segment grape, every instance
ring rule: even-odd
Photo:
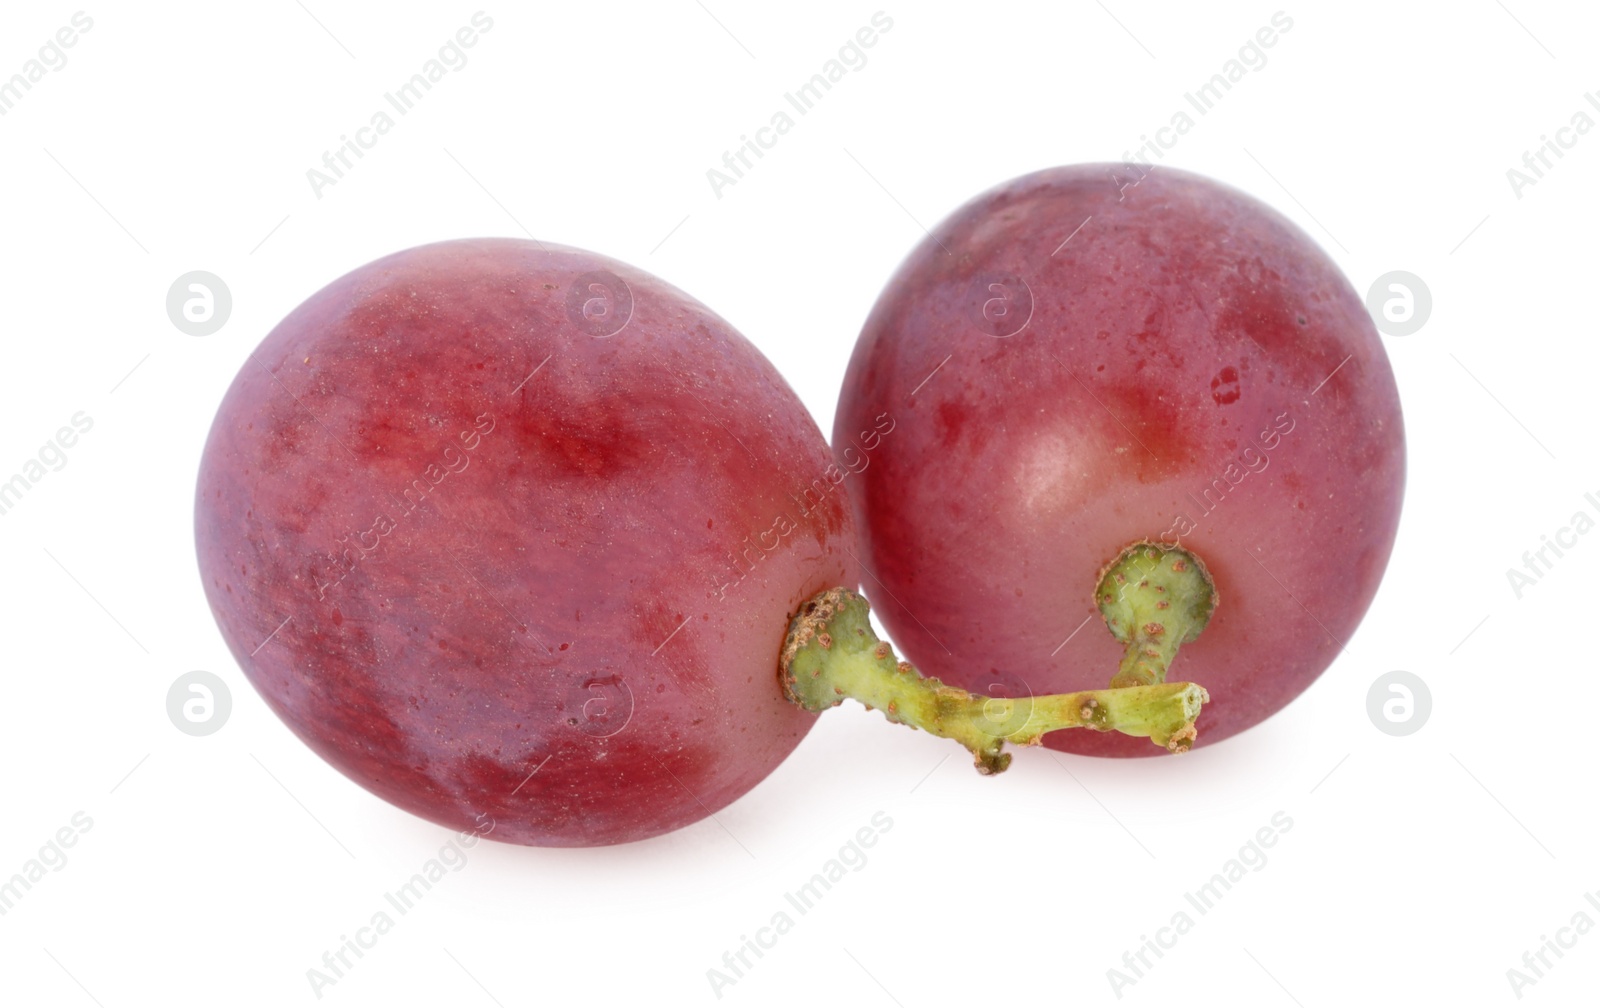
[[[1394,541],[1405,475],[1401,411],[1390,365],[1361,301],[1334,264],[1303,231],[1261,203],[1223,184],[1180,171],[1124,165],[1083,165],[1046,170],[1004,183],[960,207],[911,253],[888,284],[865,324],[844,380],[833,438],[839,457],[886,412],[896,424],[852,484],[869,598],[909,660],[952,685],[1018,696],[1160,680],[1166,670],[1209,691],[1199,744],[1222,740],[1263,720],[1303,692],[1340,652],[1374,596]],[[1102,572],[1126,547],[1141,541],[1191,550],[1215,582],[1210,623],[1177,654],[1177,632],[1141,634],[1145,623],[1124,621],[1117,639],[1096,618]],[[1059,732],[1043,740],[1056,749],[1118,757],[1160,752],[1132,738],[1110,733]],[[1163,651],[1149,669],[1136,667],[1148,651]]]
[[[432,244],[379,259],[333,282],[292,311],[249,357],[223,399],[204,450],[196,496],[196,542],[203,583],[222,634],[252,684],[295,734],[342,773],[393,804],[437,823],[511,842],[549,846],[614,844],[660,834],[711,815],[754,787],[797,745],[816,718],[784,700],[773,673],[789,616],[817,591],[857,580],[850,516],[821,433],[780,375],[733,327],[690,297],[642,271],[584,251],[520,240],[480,239]],[[824,491],[792,498],[820,477]]]

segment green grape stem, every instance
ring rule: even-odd
[[[867,599],[850,589],[833,588],[811,598],[791,620],[779,663],[780,680],[786,698],[812,712],[822,712],[849,698],[883,712],[888,720],[955,740],[971,751],[979,773],[992,774],[1006,770],[1012,755],[1001,751],[1005,741],[1024,746],[1038,745],[1045,732],[1081,727],[1145,737],[1175,753],[1187,750],[1196,738],[1195,720],[1209,695],[1198,684],[1153,682],[1071,693],[1017,698],[992,698],[943,684],[898,660],[889,643],[878,638],[869,624]]]
[[[1117,673],[1110,682],[1114,688],[1163,683],[1180,646],[1197,639],[1213,614],[1218,601],[1214,581],[1202,560],[1188,549],[1157,542],[1138,541],[1125,548],[1101,573],[1096,590],[1096,603],[1111,633],[1127,647]]]

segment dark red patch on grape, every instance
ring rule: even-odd
[[[1210,382],[1212,399],[1219,405],[1226,405],[1237,401],[1240,397],[1240,388],[1239,375],[1237,369],[1230,365],[1222,369]]]

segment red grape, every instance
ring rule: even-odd
[[[1177,657],[1171,678],[1197,683],[1211,693],[1198,733],[1202,744],[1226,738],[1263,720],[1298,696],[1336,657],[1372,600],[1394,540],[1403,490],[1404,454],[1400,405],[1387,358],[1361,300],[1331,260],[1296,226],[1255,199],[1197,175],[1125,165],[1084,165],[1042,171],[1002,184],[957,209],[904,261],[867,319],[844,381],[833,441],[842,461],[884,412],[897,422],[852,487],[869,573],[864,588],[896,642],[922,671],[971,690],[1045,693],[1104,686],[1124,650],[1094,618],[1097,575],[1124,547],[1139,539],[1178,543],[1202,559],[1215,580],[1218,603],[1209,627]],[[1158,753],[1149,743],[1112,733],[1056,732],[1045,740],[1054,749],[1118,756]]]
[[[484,239],[436,243],[379,259],[333,282],[292,311],[257,348],[225,395],[204,451],[196,497],[196,545],[205,588],[226,642],[266,702],[311,749],[374,794],[437,823],[519,843],[553,846],[612,844],[662,833],[712,814],[756,785],[795,747],[816,718],[785,701],[774,676],[788,616],[817,591],[857,579],[850,515],[835,480],[802,510],[791,495],[832,469],[826,442],[796,396],[759,352],[709,309],[649,274],[585,251],[518,240]]]

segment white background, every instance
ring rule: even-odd
[[[11,477],[79,410],[94,426],[0,523],[5,691],[0,713],[0,880],[19,870],[78,811],[92,821],[67,858],[0,917],[0,999],[13,1004],[316,1004],[307,975],[451,836],[372,797],[321,762],[269,714],[223,647],[197,579],[190,524],[196,463],[215,405],[248,351],[293,306],[332,278],[385,253],[445,237],[528,234],[609,254],[657,273],[715,308],[760,347],[793,383],[825,432],[856,330],[890,271],[932,224],[978,190],[1045,165],[1120,158],[1155,131],[1280,8],[1275,4],[1012,3],[879,5],[820,0],[785,9],[726,0],[483,6],[494,24],[452,73],[320,199],[305,175],[481,8],[468,5],[272,1],[248,5],[106,5],[55,70],[0,116],[0,264],[5,362],[0,374],[0,481]],[[1592,393],[1599,130],[1580,136],[1537,184],[1515,192],[1506,172],[1588,104],[1600,17],[1573,4],[1472,0],[1449,8],[1376,3],[1282,6],[1294,26],[1164,159],[1249,190],[1297,221],[1335,257],[1360,293],[1391,269],[1414,272],[1432,289],[1433,314],[1416,334],[1386,338],[1406,412],[1410,472],[1398,547],[1377,601],[1345,653],[1302,698],[1255,730],[1182,758],[1113,762],[1025,750],[1005,776],[980,779],[950,743],[895,728],[852,705],[830,714],[767,782],[710,821],[619,849],[544,850],[483,843],[320,999],[331,1005],[717,1004],[707,972],[786,908],[796,922],[719,1000],[749,1005],[941,1005],[979,996],[1039,1005],[1117,1003],[1108,970],[1185,908],[1196,924],[1119,995],[1128,1004],[1513,1003],[1508,970],[1581,911],[1600,922],[1592,781],[1596,725],[1587,564],[1600,559],[1600,535],[1588,535],[1518,600],[1505,574],[1599,496]],[[716,197],[705,175],[882,8],[894,27],[745,178]],[[233,315],[215,335],[188,337],[168,320],[163,299],[175,277],[202,268],[232,288]],[[167,687],[200,668],[232,687],[233,716],[215,735],[189,738],[167,719]],[[1394,669],[1418,674],[1432,690],[1432,718],[1414,735],[1391,738],[1368,720],[1368,687]],[[1575,946],[1520,995],[1530,1004],[1577,1004],[1600,980],[1600,935],[1562,932]],[[36,2],[0,13],[0,79],[17,72],[79,8]],[[1184,901],[1280,811],[1293,821],[1267,858],[1204,917]],[[784,901],[880,811],[893,821],[861,866],[800,917]]]

